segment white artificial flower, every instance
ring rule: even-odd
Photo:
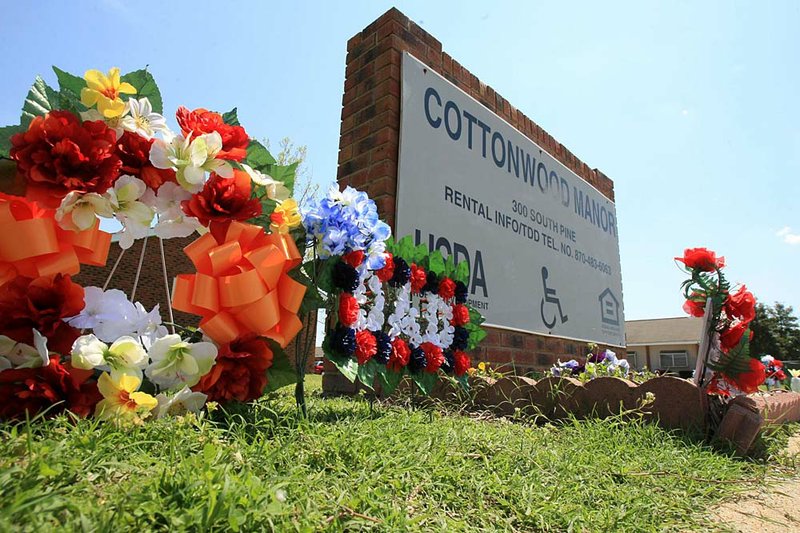
[[[55,219],[63,229],[70,230],[87,230],[91,228],[96,224],[97,215],[108,218],[113,217],[113,211],[111,203],[108,199],[101,195],[96,193],[81,193],[76,191],[72,191],[65,196],[55,214]]]
[[[207,399],[207,395],[199,392],[192,392],[190,388],[187,386],[172,396],[161,393],[156,396],[158,404],[154,412],[156,418],[161,418],[167,415],[177,416],[185,414],[189,412],[195,413],[199,413]]]
[[[282,182],[275,180],[270,176],[262,173],[246,164],[242,164],[243,168],[251,178],[253,182],[266,188],[268,198],[278,201],[283,201],[289,198],[290,194],[291,194],[289,190]]]
[[[117,141],[123,135],[124,131],[122,124],[122,120],[129,111],[129,108],[126,102],[125,108],[122,114],[118,116],[110,118],[107,118],[95,108],[91,108],[84,112],[80,112],[81,121],[101,121],[105,122],[106,126],[115,132]]]
[[[225,178],[229,178],[233,177],[233,170],[230,164],[225,160],[221,159],[217,159],[217,156],[222,149],[223,145],[221,136],[217,131],[202,135],[197,140],[205,142],[208,157],[203,168],[210,172],[214,172],[221,177]]]
[[[0,371],[11,368],[36,368],[48,365],[50,360],[47,345],[47,339],[37,329],[32,329],[34,346],[19,342],[2,335],[0,335]]]
[[[113,377],[122,374],[133,375],[141,379],[143,368],[147,365],[148,357],[144,349],[137,340],[129,336],[123,336],[114,341],[110,346],[103,342],[93,335],[83,335],[74,342],[72,349],[72,365],[77,368],[86,369],[98,369],[102,371],[110,371]]]
[[[152,106],[148,98],[146,97],[140,99],[130,98],[127,102],[129,114],[121,119],[121,126],[126,130],[137,134],[147,139],[151,139],[157,132],[166,132],[168,130],[165,118],[161,115],[152,111]]]
[[[182,340],[178,334],[170,334],[156,340],[150,349],[151,362],[145,371],[148,378],[161,388],[170,388],[180,385],[184,385],[190,387],[198,383],[201,377],[210,371],[216,359],[217,353],[217,347],[212,343],[208,342],[190,343]]]
[[[119,244],[122,249],[129,249],[135,240],[148,236],[154,213],[152,208],[140,200],[145,194],[147,187],[141,179],[128,175],[123,175],[114,183],[114,188],[107,191],[106,195],[114,209],[116,217],[123,227],[119,235]]]
[[[166,327],[162,325],[162,320],[158,303],[149,313],[140,302],[136,302],[135,306],[137,313],[134,323],[134,330],[142,341],[145,347],[149,349],[158,338],[164,337],[168,333]]]
[[[85,305],[80,314],[70,318],[66,319],[69,325],[78,329],[93,329],[95,334],[103,341],[110,342],[125,334],[129,334],[132,330],[125,328],[118,334],[112,324],[127,321],[135,314],[136,310],[123,291],[116,289],[104,291],[100,287],[89,286],[84,289],[84,299]]]
[[[156,140],[151,147],[150,154],[150,161],[157,168],[175,170],[178,183],[189,192],[196,193],[201,191],[206,180],[206,172],[215,172],[222,177],[228,178],[233,176],[233,170],[229,163],[215,157],[222,150],[222,139],[218,132],[207,133],[192,139],[191,135],[187,137],[177,136]]]
[[[190,199],[193,195],[174,182],[166,182],[158,189],[157,193],[148,189],[141,199],[157,213],[157,222],[154,228],[155,235],[163,239],[187,237],[196,231],[200,230],[203,226],[196,217],[187,216],[182,209],[182,202]]]
[[[137,220],[126,216],[118,214],[116,218],[124,228],[119,232],[117,234],[119,238],[118,243],[123,250],[130,248],[136,240],[142,239],[148,236],[150,232],[150,224],[144,225]]]
[[[142,224],[149,224],[153,220],[154,213],[152,208],[140,200],[144,195],[147,190],[146,184],[140,179],[134,176],[128,175],[122,175],[115,181],[113,189],[109,189],[106,194],[111,205],[116,214],[122,214],[129,218],[135,219]]]

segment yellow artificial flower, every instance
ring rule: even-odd
[[[485,372],[487,368],[487,366],[485,362],[481,362],[478,364],[478,368],[481,372]]]
[[[114,67],[109,70],[108,76],[97,70],[88,70],[84,75],[88,87],[81,89],[81,103],[88,107],[92,107],[96,105],[101,114],[106,118],[120,117],[125,112],[125,104],[120,97],[120,93],[135,94],[137,90],[129,83],[120,81],[120,73],[118,67]]]
[[[151,395],[141,392],[136,392],[141,383],[141,378],[132,375],[120,374],[113,377],[104,371],[98,380],[98,388],[104,398],[96,405],[95,416],[99,419],[117,422],[130,421],[137,423],[148,416],[153,409],[157,407],[158,401]]]
[[[299,212],[297,203],[293,198],[289,198],[280,202],[270,216],[272,229],[280,233],[287,233],[292,228],[298,226],[301,222],[301,216]]]

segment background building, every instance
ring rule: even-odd
[[[632,368],[641,369],[645,367],[654,371],[659,370],[677,373],[688,378],[695,368],[702,331],[702,319],[693,317],[666,318],[626,321],[627,358]]]

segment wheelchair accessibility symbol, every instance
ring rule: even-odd
[[[540,310],[542,319],[545,325],[548,329],[552,329],[560,319],[561,324],[568,322],[568,315],[564,314],[559,298],[556,295],[556,289],[547,287],[547,281],[549,274],[547,267],[542,267],[541,271],[542,275],[542,280],[544,292],[544,297],[541,301]],[[545,312],[545,307],[548,303],[548,313]],[[552,316],[552,320],[548,320],[547,316]],[[556,309],[552,309],[554,305]]]

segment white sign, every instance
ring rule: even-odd
[[[396,221],[396,238],[411,235],[416,240],[470,265],[470,303],[484,314],[491,326],[619,346],[625,345],[617,218],[614,203],[510,125],[409,54],[404,54],[402,66],[402,97]]]

